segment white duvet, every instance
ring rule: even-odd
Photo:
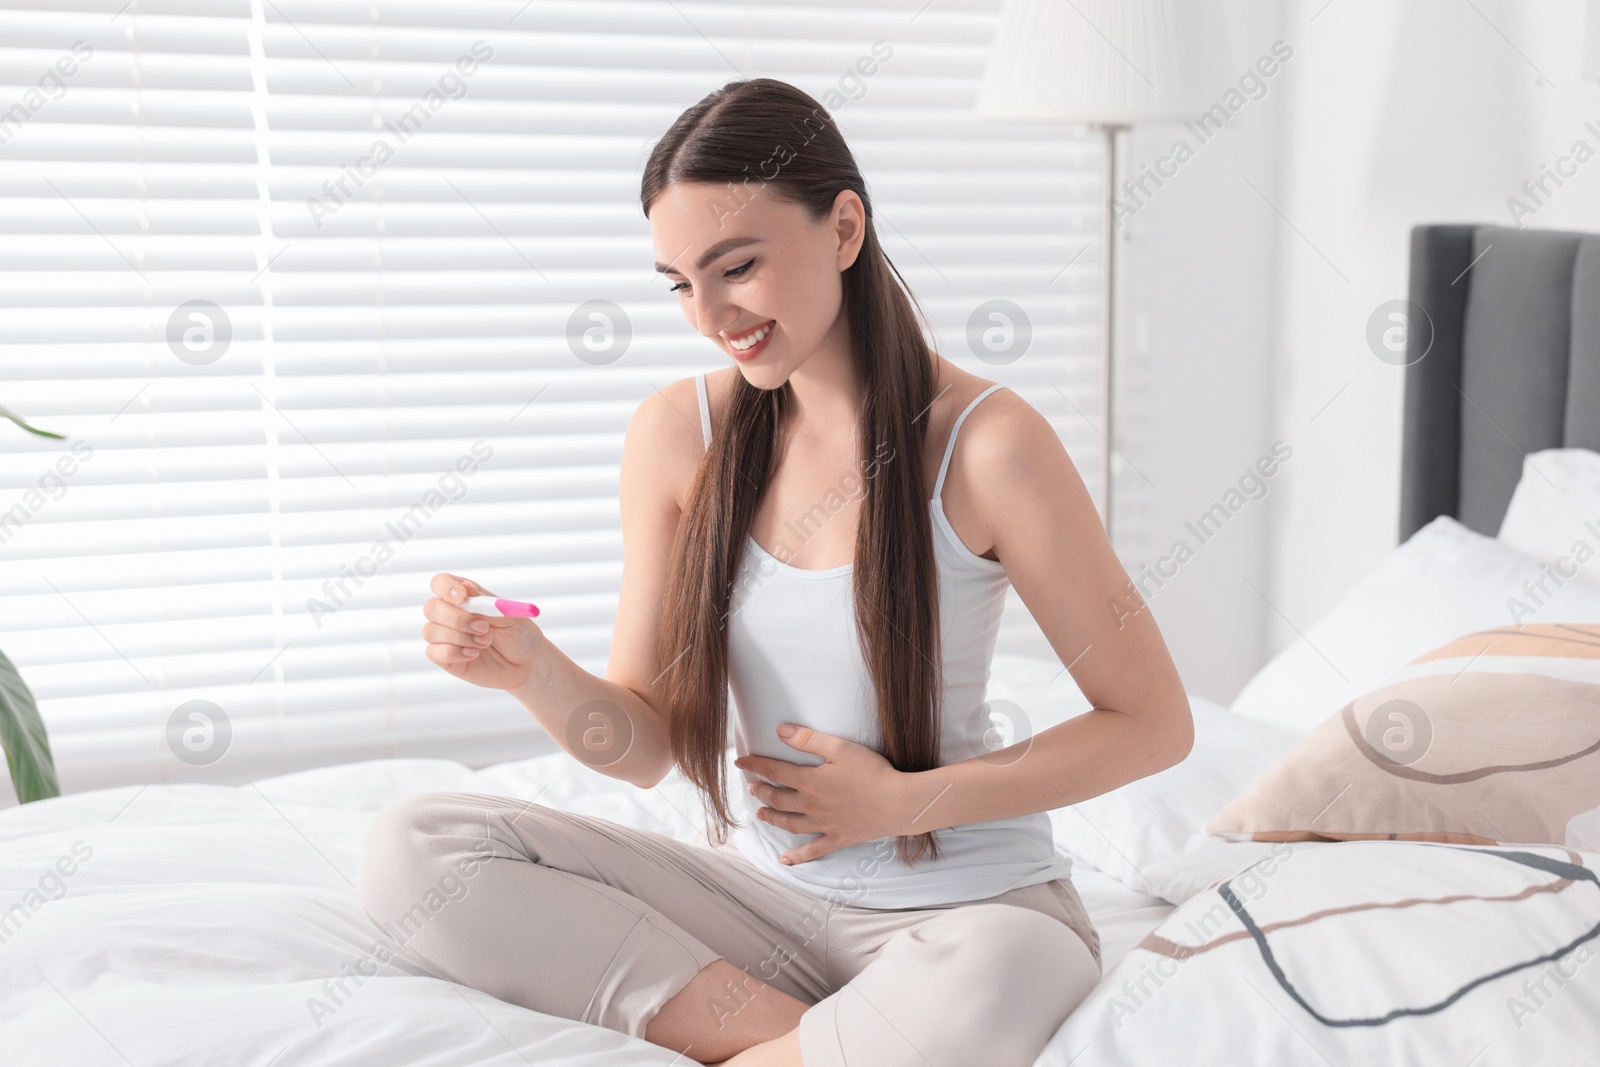
[[[455,762],[427,760],[376,761],[303,772],[243,786],[151,785],[71,795],[0,812],[0,905],[22,904],[0,930],[0,1063],[8,1067],[215,1065],[373,1064],[387,1067],[554,1063],[605,1067],[675,1063],[675,1053],[626,1035],[520,1008],[471,989],[422,975],[386,952],[354,889],[366,823],[381,806],[408,793],[437,789],[475,791],[526,798],[691,840],[701,839],[691,789],[675,774],[649,793],[600,775],[561,754],[473,771]],[[1101,927],[1107,956],[1126,951],[1172,907],[1081,866],[1077,884]]]
[[[693,794],[676,774],[648,793],[612,780],[560,754],[474,771],[446,760],[377,761],[309,771],[238,787],[151,785],[70,795],[0,813],[0,1016],[0,1062],[4,1067],[367,1064],[401,1067],[471,1064],[683,1065],[673,1053],[627,1035],[530,1011],[416,972],[386,952],[354,889],[366,823],[384,803],[413,792],[446,788],[523,797],[696,841]],[[1125,887],[1080,859],[1073,877],[1103,938],[1106,978],[1056,1034],[1037,1066],[1240,1064],[1439,1064],[1445,1067],[1600,1061],[1600,964],[1595,964],[1600,892],[1592,873],[1600,857],[1554,849],[1472,849],[1390,842],[1273,846],[1202,839],[1198,847],[1147,872],[1180,907]]]

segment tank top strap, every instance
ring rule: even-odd
[[[705,373],[695,375],[699,405],[700,418],[705,446],[709,449],[712,437],[707,387]]]
[[[984,399],[994,391],[1004,387],[997,383],[988,387],[975,397],[960,414],[952,427],[939,470],[933,496],[934,500],[941,500],[942,488],[953,452],[957,435],[968,414]]]

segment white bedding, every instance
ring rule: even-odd
[[[375,761],[302,772],[240,787],[153,785],[75,794],[8,810],[0,818],[0,905],[23,900],[31,888],[53,898],[1,930],[0,949],[0,1062],[9,1067],[73,1065],[372,1064],[386,1067],[556,1063],[600,1066],[674,1063],[674,1053],[616,1032],[535,1012],[417,973],[400,960],[379,961],[379,939],[354,890],[366,823],[385,803],[410,793],[441,788],[522,797],[691,840],[701,839],[691,791],[676,774],[649,793],[592,772],[563,753],[474,771],[452,761]],[[1081,862],[1073,876],[1102,936],[1108,967],[1173,909],[1165,901],[1130,890]]]
[[[1600,1062],[1600,883],[1594,879],[1600,856],[1551,846],[1515,848],[1376,840],[1285,844],[1269,861],[1270,845],[1210,843],[1199,854],[1242,848],[1262,858],[1263,865],[1194,894],[1118,962],[1055,1035],[1036,1067],[1241,1063],[1285,1067],[1372,1064],[1502,1067]]]
[[[648,793],[605,777],[560,754],[473,771],[449,760],[374,761],[302,772],[243,786],[150,785],[70,795],[0,812],[0,909],[23,903],[0,926],[0,1062],[4,1067],[367,1064],[401,1067],[504,1064],[684,1064],[667,1050],[621,1034],[524,1009],[418,973],[386,954],[354,891],[366,822],[387,802],[414,792],[447,788],[527,798],[691,841],[700,839],[697,801],[677,773]],[[1205,1063],[1488,1065],[1580,1061],[1600,1045],[1600,937],[1555,958],[1481,981],[1439,1011],[1374,1026],[1328,1025],[1295,1001],[1215,884],[1272,855],[1274,846],[1199,837],[1191,850],[1140,867],[1171,903],[1135,890],[1077,857],[1073,877],[1102,938],[1106,978],[1055,1035],[1036,1067]],[[1479,978],[1558,950],[1600,924],[1600,885],[1467,850],[1404,841],[1300,845],[1249,893],[1246,878],[1234,877],[1235,893],[1263,925],[1290,985],[1330,1018],[1358,1018],[1430,1003]],[[1220,937],[1223,945],[1175,964],[1160,949]],[[1149,799],[1128,789],[1129,813],[1098,813],[1096,826],[1126,825]],[[1528,853],[1595,869],[1600,856],[1544,847]],[[1506,900],[1404,903],[1477,895]],[[1319,912],[1355,907],[1340,920],[1317,919]],[[1149,842],[1114,842],[1131,855]]]

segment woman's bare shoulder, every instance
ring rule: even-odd
[[[1059,437],[1047,418],[1014,389],[1002,385],[969,412],[961,427],[956,447],[973,461],[968,465],[982,471],[986,462],[998,461],[1004,457],[1025,458],[1047,441],[1060,447]],[[957,414],[994,383],[979,378],[977,387],[969,390],[965,399],[955,409]]]
[[[991,448],[997,446],[996,438],[1011,436],[1025,431],[1023,424],[1029,422],[1029,413],[1043,421],[1041,416],[1024,398],[1008,387],[962,369],[941,357],[939,376],[935,386],[936,395],[934,425],[941,428],[937,439],[946,441],[956,419],[986,390],[997,385],[1002,385],[969,412],[959,431],[957,449],[966,452],[979,451],[971,447],[974,437]]]
[[[695,376],[690,375],[654,389],[639,403],[628,428],[626,451],[637,456],[639,464],[649,467],[650,478],[666,487],[682,509],[686,505],[688,493],[705,451]],[[726,393],[719,383],[720,370],[706,375],[713,425],[717,424],[718,398]]]
[[[1013,389],[952,366],[950,373],[941,373],[942,409],[935,423],[941,426],[936,454],[941,455],[956,420],[986,390],[995,385],[1001,386],[971,408],[959,430],[951,458],[950,480],[975,491],[985,478],[1020,463],[1025,463],[1042,452],[1059,451],[1063,448],[1054,427],[1029,401]]]

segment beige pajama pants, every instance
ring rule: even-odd
[[[986,900],[900,910],[872,909],[799,891],[758,870],[730,843],[709,847],[513,798],[462,792],[427,792],[390,804],[371,823],[360,872],[364,908],[404,956],[433,973],[534,1010],[643,1037],[647,1023],[698,971],[720,958],[808,1005],[798,1032],[804,1067],[1030,1067],[1061,1023],[1100,978],[1100,940],[1069,878],[1006,891]],[[737,1012],[748,993],[730,985],[722,1002],[708,1005],[708,1020]]]

